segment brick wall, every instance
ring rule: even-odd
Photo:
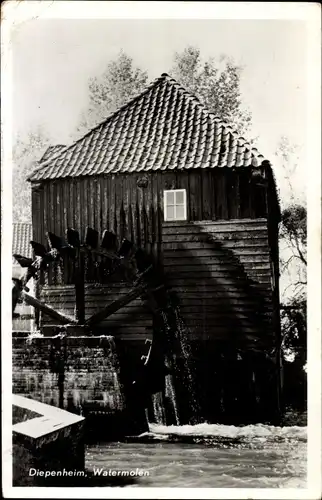
[[[91,411],[118,412],[123,410],[124,404],[122,390],[119,381],[119,367],[112,338],[106,337],[67,337],[63,338],[47,337],[13,337],[13,393],[20,394],[30,398],[80,414],[84,412],[87,408]]]

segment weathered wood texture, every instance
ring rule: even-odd
[[[246,342],[255,345],[274,345],[273,312],[273,294],[271,274],[271,260],[268,244],[268,231],[266,219],[248,220],[243,221],[183,223],[163,223],[164,268],[168,283],[176,293],[179,301],[181,313],[194,338],[206,341],[217,340],[228,340],[237,345]]]
[[[253,179],[251,168],[223,169],[155,172],[147,173],[116,174],[105,176],[61,179],[44,182],[33,187],[33,221],[34,239],[45,244],[45,231],[51,231],[61,236],[68,225],[78,230],[82,239],[84,239],[86,226],[91,226],[100,231],[107,229],[115,232],[120,240],[124,237],[131,239],[146,249],[156,252],[162,238],[161,229],[163,218],[163,190],[168,189],[187,189],[187,210],[188,220],[214,220],[242,218],[256,218],[266,216],[266,195],[262,196],[264,188]],[[148,178],[147,188],[139,187],[138,182],[143,177]],[[257,169],[264,174],[264,169]]]
[[[141,340],[143,343],[146,338],[152,338],[153,317],[144,301],[139,297],[134,300],[114,313],[108,318],[102,321],[95,327],[95,331],[105,335],[112,335],[119,339],[125,339],[131,341]],[[121,284],[103,285],[98,286],[90,285],[85,285],[85,320],[130,291],[131,287],[128,284]],[[70,316],[74,316],[75,300],[75,294],[74,287],[70,285],[60,286],[46,286],[42,288],[41,297],[48,305],[55,308],[63,314]],[[45,315],[41,315],[40,326],[54,324],[56,323]]]
[[[76,322],[73,318],[58,312],[55,308],[52,308],[45,303],[40,301],[36,298],[30,295],[23,291],[22,292],[22,296],[27,303],[43,313],[50,317],[59,324],[76,324]]]
[[[87,225],[101,232],[108,230],[116,233],[118,247],[125,236],[154,256],[159,263],[163,264],[169,278],[169,285],[174,287],[180,299],[182,311],[198,309],[195,314],[185,315],[192,337],[196,335],[204,340],[222,338],[238,341],[243,338],[256,343],[255,337],[269,338],[273,331],[272,322],[277,326],[278,285],[271,282],[274,268],[278,275],[277,230],[278,209],[272,179],[265,168],[251,168],[149,172],[90,177],[70,178],[48,181],[33,187],[33,216],[34,240],[45,243],[45,232],[50,231],[62,236],[68,226],[78,230],[83,242]],[[86,304],[86,317],[116,299],[122,291],[106,293],[106,284],[110,282],[108,261],[99,256],[94,259],[85,258],[85,283],[102,284],[95,300]],[[187,223],[170,225],[164,222],[163,205],[163,193],[165,189],[183,189],[187,191]],[[43,283],[57,290],[59,285],[72,285],[74,277],[74,265],[66,258],[62,264],[54,264]],[[122,331],[128,327],[132,335],[151,332],[145,324],[119,316],[119,322],[123,322]],[[69,309],[74,307],[75,297],[71,298],[70,292],[64,287],[63,298]],[[135,301],[108,319],[109,329],[119,313],[123,314],[135,305]],[[113,277],[111,287],[115,286],[126,277],[116,273]],[[138,185],[142,176],[148,180],[145,188]],[[150,312],[145,321],[152,322]],[[124,292],[129,291],[129,286],[124,285]]]

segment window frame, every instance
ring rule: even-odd
[[[187,196],[186,189],[169,189],[163,191],[163,195],[164,201],[163,199],[164,213],[164,221],[166,222],[187,221]],[[184,214],[183,218],[176,218],[176,208],[178,206],[183,206],[184,210]],[[175,217],[172,219],[167,218],[167,207],[168,207],[173,205],[174,209],[174,213]],[[174,204],[172,205],[167,204],[167,193],[174,193]],[[183,204],[179,203],[181,204],[176,203],[176,193],[180,193],[178,192],[183,193]]]

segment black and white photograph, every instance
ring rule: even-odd
[[[94,498],[288,498],[319,499],[321,494],[321,327],[321,9],[319,3],[275,2],[126,2],[8,1],[2,5],[2,281],[2,324],[3,488],[5,498]]]

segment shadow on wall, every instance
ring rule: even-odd
[[[245,266],[236,253],[223,242],[204,232],[204,228],[194,225],[197,232],[191,240],[193,245],[176,240],[174,248],[164,249],[164,274],[162,278],[171,292],[172,308],[167,314],[171,321],[168,336],[172,342],[171,348],[178,368],[175,387],[180,424],[189,423],[189,411],[182,402],[187,394],[187,388],[180,378],[183,373],[187,374],[187,359],[182,359],[189,356],[189,367],[198,399],[199,421],[232,424],[263,422],[271,422],[276,408],[275,367],[267,353],[273,347],[272,302],[272,291],[270,281],[269,258],[265,256],[265,270],[258,273],[258,280],[253,279],[256,274],[252,266],[252,256]],[[48,344],[47,339],[37,339],[40,344],[38,349],[32,344],[28,349],[35,349],[40,362],[44,364],[44,377],[49,376],[47,392],[59,396],[58,404],[78,413],[86,398],[89,413],[100,414],[110,408],[112,417],[118,417],[123,406],[118,378],[120,351],[123,365],[125,359],[127,373],[134,371],[142,353],[146,354],[144,343],[145,336],[142,332],[142,342],[125,342],[118,340],[118,329],[111,315],[111,329],[106,328],[101,334],[115,336],[115,346],[113,339],[89,338],[80,342],[80,338],[66,339],[68,346],[66,360],[63,347],[65,340],[57,340],[57,348]],[[30,367],[30,376],[25,373],[26,381],[20,379],[23,374],[16,374],[17,386],[23,382],[24,391],[31,391],[30,381],[34,379],[34,367]],[[133,307],[122,312],[123,318],[128,314],[128,321],[132,319]],[[17,357],[27,355],[21,344]]]
[[[168,287],[173,289],[177,296],[182,316],[186,321],[187,325],[192,325],[193,339],[228,341],[238,348],[250,348],[260,350],[269,343],[268,336],[272,334],[271,314],[272,310],[272,292],[270,283],[267,279],[264,283],[250,278],[244,266],[234,252],[221,243],[213,241],[208,237],[207,242],[212,246],[207,248],[207,255],[196,257],[195,253],[182,244],[178,244],[174,252],[176,258],[166,257],[165,276]],[[200,245],[201,251],[205,249]],[[270,276],[269,270],[266,276]]]
[[[199,233],[194,242],[194,250],[189,249],[184,243],[177,242],[174,249],[165,252],[164,263],[165,275],[168,285],[176,295],[180,315],[183,320],[192,348],[194,370],[200,409],[203,419],[212,422],[221,422],[229,424],[270,421],[275,418],[276,404],[276,372],[272,356],[273,338],[272,311],[272,293],[269,268],[259,274],[258,282],[252,279],[237,255],[221,241],[214,241],[212,235]]]
[[[223,242],[214,240],[212,236],[202,232],[203,228],[195,225],[201,231],[193,238],[193,249],[177,241],[174,248],[164,252],[164,281],[171,293],[172,311],[167,310],[166,319],[170,326],[168,336],[170,343],[169,349],[175,357],[176,375],[175,388],[180,424],[191,422],[191,410],[187,406],[187,392],[194,390],[197,396],[198,420],[231,424],[262,422],[271,422],[275,418],[276,404],[276,376],[272,353],[273,346],[272,297],[268,252],[263,257],[264,271],[259,268],[257,280],[251,278],[256,272],[252,268],[251,255],[246,268],[236,253]],[[124,364],[135,366],[131,346],[123,342],[117,342],[119,352],[128,351],[122,356]],[[111,329],[107,332],[117,338],[117,327],[111,318]],[[193,378],[193,383],[189,384],[189,378]],[[141,356],[136,356],[138,363]]]

